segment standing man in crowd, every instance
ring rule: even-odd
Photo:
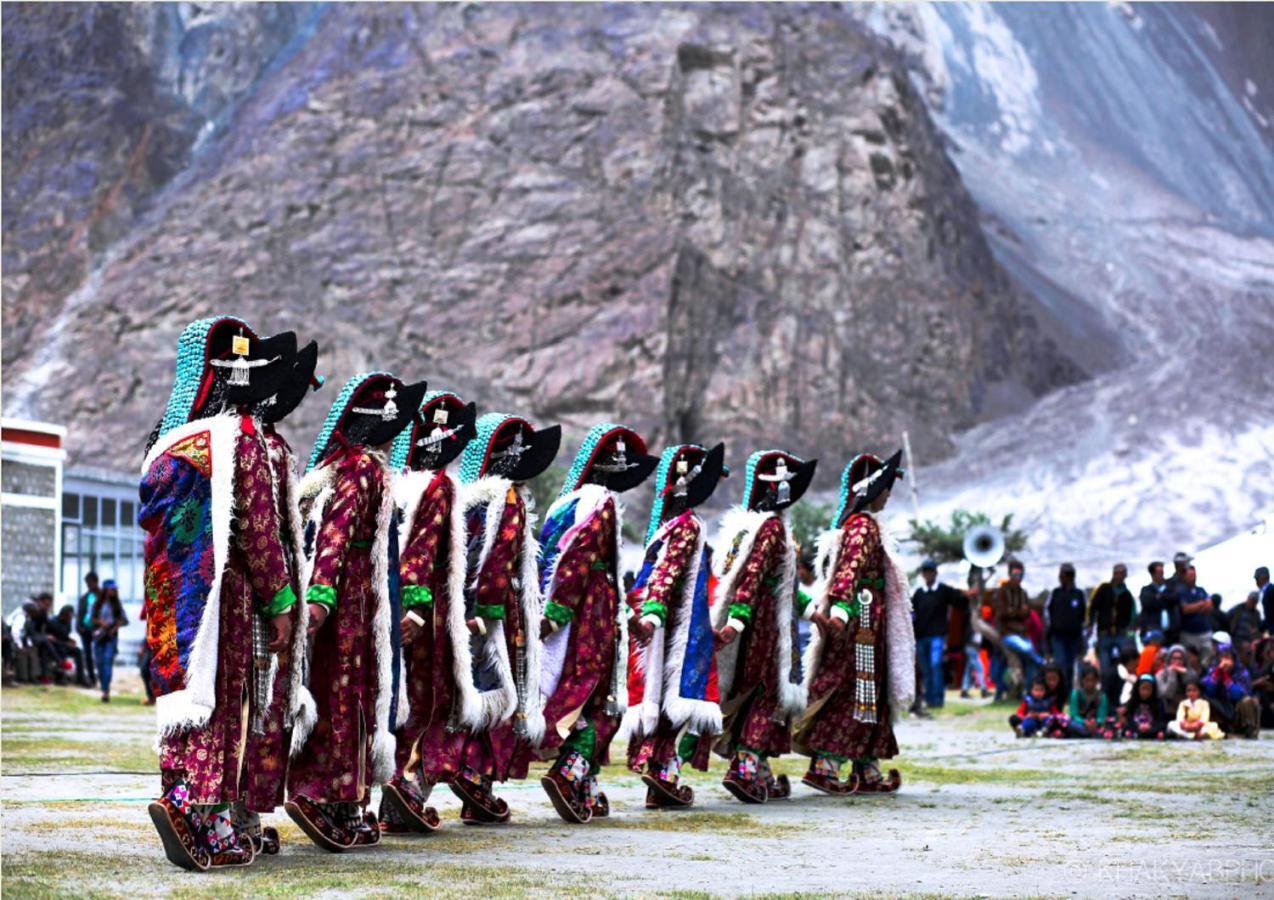
[[[1255,591],[1250,591],[1244,603],[1236,607],[1229,613],[1227,627],[1232,639],[1236,653],[1243,664],[1251,668],[1254,663],[1252,656],[1253,645],[1261,636],[1262,631],[1261,614],[1259,607],[1259,594]]]
[[[997,588],[991,598],[991,606],[1001,644],[1001,654],[993,659],[992,676],[996,689],[996,702],[1000,700],[1006,692],[1004,664],[1020,672],[1019,690],[1028,691],[1038,667],[1043,661],[1034,646],[1026,635],[1027,623],[1031,610],[1028,597],[1023,587],[1024,565],[1020,560],[1012,559],[1008,566],[1008,580]]]
[[[1052,591],[1047,607],[1048,621],[1048,632],[1053,660],[1062,670],[1068,692],[1075,679],[1075,667],[1083,654],[1086,611],[1086,595],[1075,585],[1075,569],[1070,562],[1062,564],[1059,570],[1059,586]]]
[[[1213,631],[1211,617],[1213,602],[1207,591],[1197,585],[1197,574],[1194,565],[1187,564],[1184,571],[1179,595],[1181,599],[1181,643],[1198,654],[1201,666],[1206,667],[1211,663],[1214,653],[1212,638]]]
[[[1264,629],[1266,633],[1274,635],[1274,584],[1271,584],[1269,569],[1265,565],[1255,569],[1254,578],[1260,604],[1263,610],[1264,618]]]
[[[921,574],[924,584],[915,591],[912,598],[913,620],[916,643],[916,655],[920,670],[920,685],[916,695],[923,696],[923,703],[931,708],[941,708],[944,704],[945,683],[944,660],[949,624],[949,610],[966,605],[966,598],[959,590],[939,581],[936,561],[927,558],[921,565]]]
[[[1134,600],[1126,584],[1127,566],[1120,562],[1114,566],[1110,580],[1100,585],[1094,593],[1087,617],[1087,625],[1096,633],[1099,664],[1102,671],[1108,671],[1114,664],[1111,651],[1120,646],[1128,639],[1133,620]],[[1159,566],[1160,580],[1162,582],[1162,566]]]
[[[1160,632],[1164,637],[1164,645],[1170,645],[1179,641],[1180,631],[1180,613],[1175,592],[1169,591],[1167,582],[1164,577],[1164,563],[1159,560],[1149,563],[1148,571],[1152,580],[1141,589],[1139,598],[1140,612],[1138,620],[1138,626],[1143,642],[1151,632]]]
[[[91,613],[98,597],[99,585],[98,575],[91,571],[84,576],[86,591],[80,595],[75,611],[75,629],[80,641],[80,645],[84,659],[84,669],[86,677],[86,686],[93,686],[97,681],[92,638],[93,631]]]

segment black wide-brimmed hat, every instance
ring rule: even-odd
[[[777,511],[790,507],[807,491],[815,471],[817,460],[806,461],[781,449],[754,452],[747,461],[742,505],[747,509]]]
[[[221,393],[228,407],[253,406],[276,393],[290,376],[296,355],[296,334],[288,331],[257,340],[240,335],[234,336],[230,354],[210,360],[218,383],[216,390]]]
[[[278,390],[274,395],[263,400],[259,407],[261,420],[267,424],[273,424],[281,421],[296,409],[310,390],[318,390],[324,383],[323,379],[315,374],[317,364],[318,344],[312,341],[296,353],[291,370]]]
[[[646,442],[637,432],[625,426],[613,423],[604,423],[593,427],[583,441],[563,485],[559,497],[578,489],[589,481],[599,482],[612,491],[619,493],[632,489],[646,480],[658,464],[660,458],[648,454]]]
[[[410,427],[404,429],[395,440],[390,460],[391,468],[398,470],[405,468],[415,470],[422,468],[441,469],[455,459],[476,435],[476,405],[471,402],[467,404],[457,394],[447,391],[438,391],[424,396],[419,410]]]
[[[391,376],[375,375],[366,380],[352,396],[337,430],[351,443],[374,447],[382,445],[390,441],[414,419],[428,385],[423,381],[408,385]]]
[[[556,425],[537,430],[524,418],[499,412],[487,412],[476,423],[477,437],[466,446],[461,462],[461,480],[466,483],[473,483],[489,475],[499,476],[515,482],[529,481],[543,472],[555,458],[561,443],[561,427]]]
[[[891,489],[898,478],[906,476],[901,464],[902,451],[900,449],[882,463],[879,458],[871,454],[863,454],[858,457],[847,467],[845,485],[852,500],[852,512],[859,512],[867,508],[883,493]]]

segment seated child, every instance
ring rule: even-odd
[[[1156,680],[1153,675],[1144,675],[1136,680],[1136,686],[1128,703],[1121,708],[1116,730],[1118,737],[1134,739],[1163,739],[1165,732],[1165,715],[1162,703],[1158,695]]]
[[[1179,704],[1176,715],[1176,719],[1168,724],[1168,731],[1174,736],[1190,740],[1214,740],[1223,739],[1224,735],[1217,723],[1210,720],[1210,706],[1208,701],[1202,698],[1202,693],[1198,681],[1192,680],[1187,683],[1185,688],[1186,696]]]
[[[1069,701],[1069,719],[1065,730],[1069,736],[1083,738],[1109,737],[1111,730],[1109,720],[1108,697],[1100,688],[1100,674],[1092,665],[1085,665],[1081,671],[1079,683],[1072,692]]]
[[[1047,733],[1055,728],[1060,715],[1043,679],[1038,677],[1032,682],[1029,692],[1024,698],[1016,714],[1009,716],[1009,722],[1018,737],[1028,737],[1040,733]]]

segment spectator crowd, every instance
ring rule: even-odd
[[[1067,562],[1059,568],[1057,587],[1031,598],[1022,586],[1025,566],[1011,559],[1007,579],[989,591],[974,583],[966,592],[939,581],[935,562],[926,560],[921,569],[922,583],[912,596],[917,665],[917,716],[942,706],[947,689],[1021,701],[1008,722],[1019,737],[1216,740],[1226,737],[1257,738],[1261,727],[1274,728],[1274,586],[1264,565],[1254,571],[1254,589],[1235,607],[1223,611],[1221,597],[1200,587],[1190,555],[1178,552],[1167,577],[1163,561],[1149,564],[1147,582],[1134,596],[1125,564],[1114,565],[1110,579],[1088,592],[1077,586],[1075,568]]]
[[[119,633],[128,623],[115,580],[109,579],[100,582],[95,572],[85,576],[85,590],[75,605],[65,604],[54,614],[52,593],[44,592],[30,599],[3,621],[3,675],[5,684],[74,684],[83,687],[100,687],[102,702],[109,702],[115,660],[119,651]],[[148,702],[154,702],[146,679],[147,667],[142,667]]]

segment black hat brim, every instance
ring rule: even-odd
[[[369,415],[346,412],[347,426],[343,429],[347,438],[354,443],[372,447],[377,447],[387,443],[399,434],[415,417],[428,386],[424,381],[411,385],[405,385],[393,378],[391,382],[397,389],[395,404],[399,413],[394,418],[387,420]],[[358,397],[365,392],[360,389],[350,402],[349,408],[365,405]],[[364,384],[364,389],[375,384],[375,380],[370,379]]]
[[[719,443],[708,451],[702,463],[700,473],[688,484],[685,500],[685,508],[695,508],[708,500],[716,489],[725,471],[724,457],[725,449],[724,443]]]
[[[452,462],[472,439],[476,437],[476,403],[470,402],[455,413],[451,423],[454,433],[439,444],[431,463],[440,469]],[[414,445],[425,422],[418,422],[414,427],[413,440],[408,459],[409,467],[413,467],[420,449]]]
[[[294,332],[285,332],[251,342],[250,352],[246,358],[250,361],[265,360],[265,364],[248,369],[248,385],[229,384],[231,369],[223,366],[218,368],[220,376],[225,379],[226,403],[232,406],[255,405],[277,393],[290,377],[296,356],[296,336]]]
[[[867,508],[884,492],[891,489],[900,474],[902,450],[898,450],[884,462],[881,470],[882,474],[875,478],[864,492],[856,497],[852,512],[859,512]]]
[[[317,366],[318,344],[312,341],[297,353],[290,373],[274,397],[273,402],[263,406],[261,416],[263,422],[273,424],[281,421],[293,412],[300,404],[313,385],[314,375]]]
[[[506,477],[515,482],[525,482],[533,479],[545,471],[557,456],[561,441],[561,426],[555,425],[546,428],[533,431],[526,441],[527,446],[514,468]]]
[[[659,462],[659,457],[645,454],[634,456],[629,456],[630,465],[625,471],[609,473],[605,476],[605,484],[608,489],[617,493],[621,493],[632,489],[643,483],[655,470]]]
[[[817,463],[816,459],[791,465],[796,470],[788,482],[789,490],[789,499],[784,503],[775,505],[778,510],[789,508],[799,500],[807,491],[812,481]]]

